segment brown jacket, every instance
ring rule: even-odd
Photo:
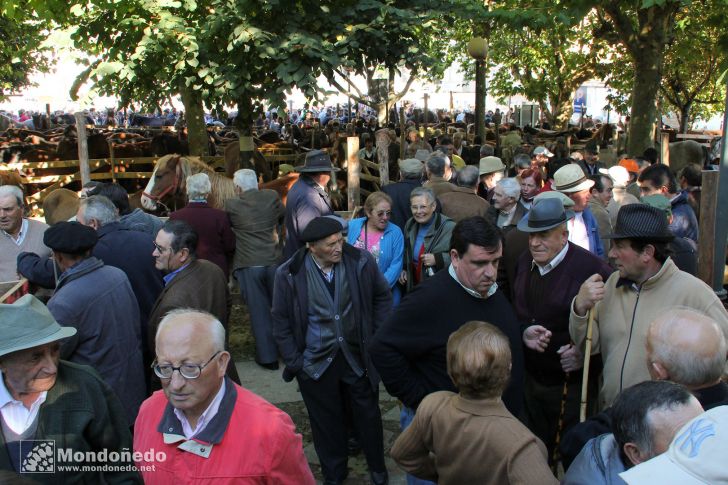
[[[453,191],[444,193],[439,196],[442,213],[457,222],[468,217],[477,216],[486,217],[490,204],[484,199],[476,194],[473,189],[464,187],[455,187]]]
[[[409,473],[419,478],[436,481],[439,485],[454,485],[471,484],[486,485],[519,484],[550,485],[559,483],[548,467],[545,448],[542,442],[511,414],[507,410],[500,399],[470,400],[448,391],[431,393],[421,403],[411,425],[400,435],[389,453],[401,467]]]

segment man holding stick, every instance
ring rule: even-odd
[[[613,274],[605,281],[601,275],[595,274],[583,283],[572,304],[569,327],[570,335],[578,348],[583,348],[586,339],[588,313],[593,307],[594,317],[592,353],[601,353],[604,364],[604,377],[599,400],[599,410],[611,405],[619,392],[626,387],[650,379],[645,352],[645,339],[649,325],[666,306],[684,306],[706,314],[718,324],[724,334],[728,337],[728,314],[709,286],[689,274],[679,270],[669,256],[668,243],[673,238],[664,215],[658,209],[642,204],[631,204],[620,209],[614,232],[606,237],[615,240],[608,256],[614,259],[618,272]]]

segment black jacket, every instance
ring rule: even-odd
[[[276,270],[272,305],[273,333],[285,366],[283,377],[286,382],[291,381],[302,369],[308,323],[308,295],[304,259],[309,250],[305,247],[300,249]],[[392,306],[392,298],[389,287],[371,254],[344,243],[342,260],[345,266],[351,295],[355,321],[360,324],[360,348],[366,349],[372,336],[380,323],[389,316]],[[363,351],[362,356],[367,373],[374,390],[378,386],[379,377],[370,359],[368,352]]]
[[[420,177],[415,179],[404,179],[399,182],[383,186],[381,190],[392,198],[392,213],[390,221],[398,226],[404,232],[405,225],[408,219],[412,217],[410,206],[410,195],[413,189],[422,185]]]

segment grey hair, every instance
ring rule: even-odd
[[[502,188],[506,196],[518,199],[520,195],[521,188],[519,183],[517,182],[515,178],[504,178],[497,182],[497,185]]]
[[[448,157],[441,152],[435,150],[429,157],[426,162],[426,166],[428,171],[435,176],[442,177],[445,172],[445,168],[450,165],[450,161]]]
[[[426,198],[430,204],[434,203],[436,199],[434,193],[430,188],[424,187],[415,187],[410,194],[410,202],[414,197],[422,196]]]
[[[96,220],[102,227],[107,224],[118,221],[119,217],[116,207],[107,197],[100,195],[94,195],[80,201],[80,207],[85,220]]]
[[[513,161],[514,165],[518,167],[522,166],[526,168],[530,166],[532,161],[530,156],[526,154],[522,153],[521,153],[514,156]]]
[[[167,326],[173,325],[170,321],[174,318],[180,316],[193,316],[205,318],[211,340],[214,347],[213,350],[217,352],[225,350],[225,329],[221,322],[212,314],[201,310],[190,308],[180,308],[167,312],[159,324],[155,336],[155,342],[159,337],[161,331]]]
[[[0,188],[0,197],[13,196],[16,200],[19,208],[24,208],[24,195],[22,190],[18,187],[14,185],[2,185]]]
[[[235,186],[239,187],[243,192],[248,191],[254,190],[258,190],[258,181],[257,176],[254,170],[250,169],[240,169],[235,172],[233,179]]]
[[[484,143],[480,146],[479,153],[480,158],[481,158],[494,155],[494,148],[491,146]]]
[[[458,172],[457,179],[457,185],[462,187],[473,188],[477,186],[479,179],[479,169],[475,166],[470,165],[463,168]]]
[[[652,322],[648,336],[648,340],[652,353],[652,360],[664,365],[670,380],[692,388],[714,383],[720,379],[723,374],[726,362],[726,354],[727,348],[725,336],[716,322],[706,315],[687,307],[677,307],[669,310]],[[693,342],[693,337],[698,336],[703,333],[710,333],[705,337],[710,337],[711,345],[698,348]],[[689,324],[691,337],[684,341],[679,334],[675,335],[676,331],[683,329]]]
[[[189,199],[201,198],[205,198],[211,193],[211,183],[209,177],[206,173],[198,173],[193,175],[188,176],[186,180],[187,194]]]

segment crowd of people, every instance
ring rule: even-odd
[[[258,174],[245,168],[234,173],[235,196],[218,209],[207,203],[213,187],[205,173],[186,179],[188,204],[164,220],[130,207],[127,193],[116,184],[98,184],[85,191],[73,220],[47,225],[26,217],[22,188],[0,186],[0,278],[5,282],[25,277],[34,293],[0,305],[0,441],[0,475],[60,483],[315,483],[293,422],[284,412],[242,387],[229,347],[231,300],[229,282],[235,281],[249,312],[257,365],[288,382],[295,380],[306,407],[324,484],[342,484],[349,474],[348,457],[354,448],[363,451],[372,484],[389,483],[379,399],[380,383],[400,402],[401,433],[388,453],[408,475],[409,484],[561,483],[724,483],[728,474],[718,455],[728,442],[728,386],[725,382],[728,313],[711,288],[696,277],[697,220],[690,171],[677,175],[645,155],[605,167],[594,146],[559,159],[545,146],[515,156],[510,168],[484,143],[475,164],[463,158],[464,134],[424,139],[416,129],[408,132],[405,158],[394,164],[399,180],[369,194],[360,213],[346,220],[334,213],[328,192],[332,173],[340,170],[324,150],[309,151],[284,205],[276,192],[258,187]],[[51,475],[28,475],[51,464],[27,443],[53,439],[56,448],[82,452],[76,468],[56,466]],[[87,467],[104,450],[119,458],[111,468]],[[366,139],[359,157],[373,156],[373,141]]]

